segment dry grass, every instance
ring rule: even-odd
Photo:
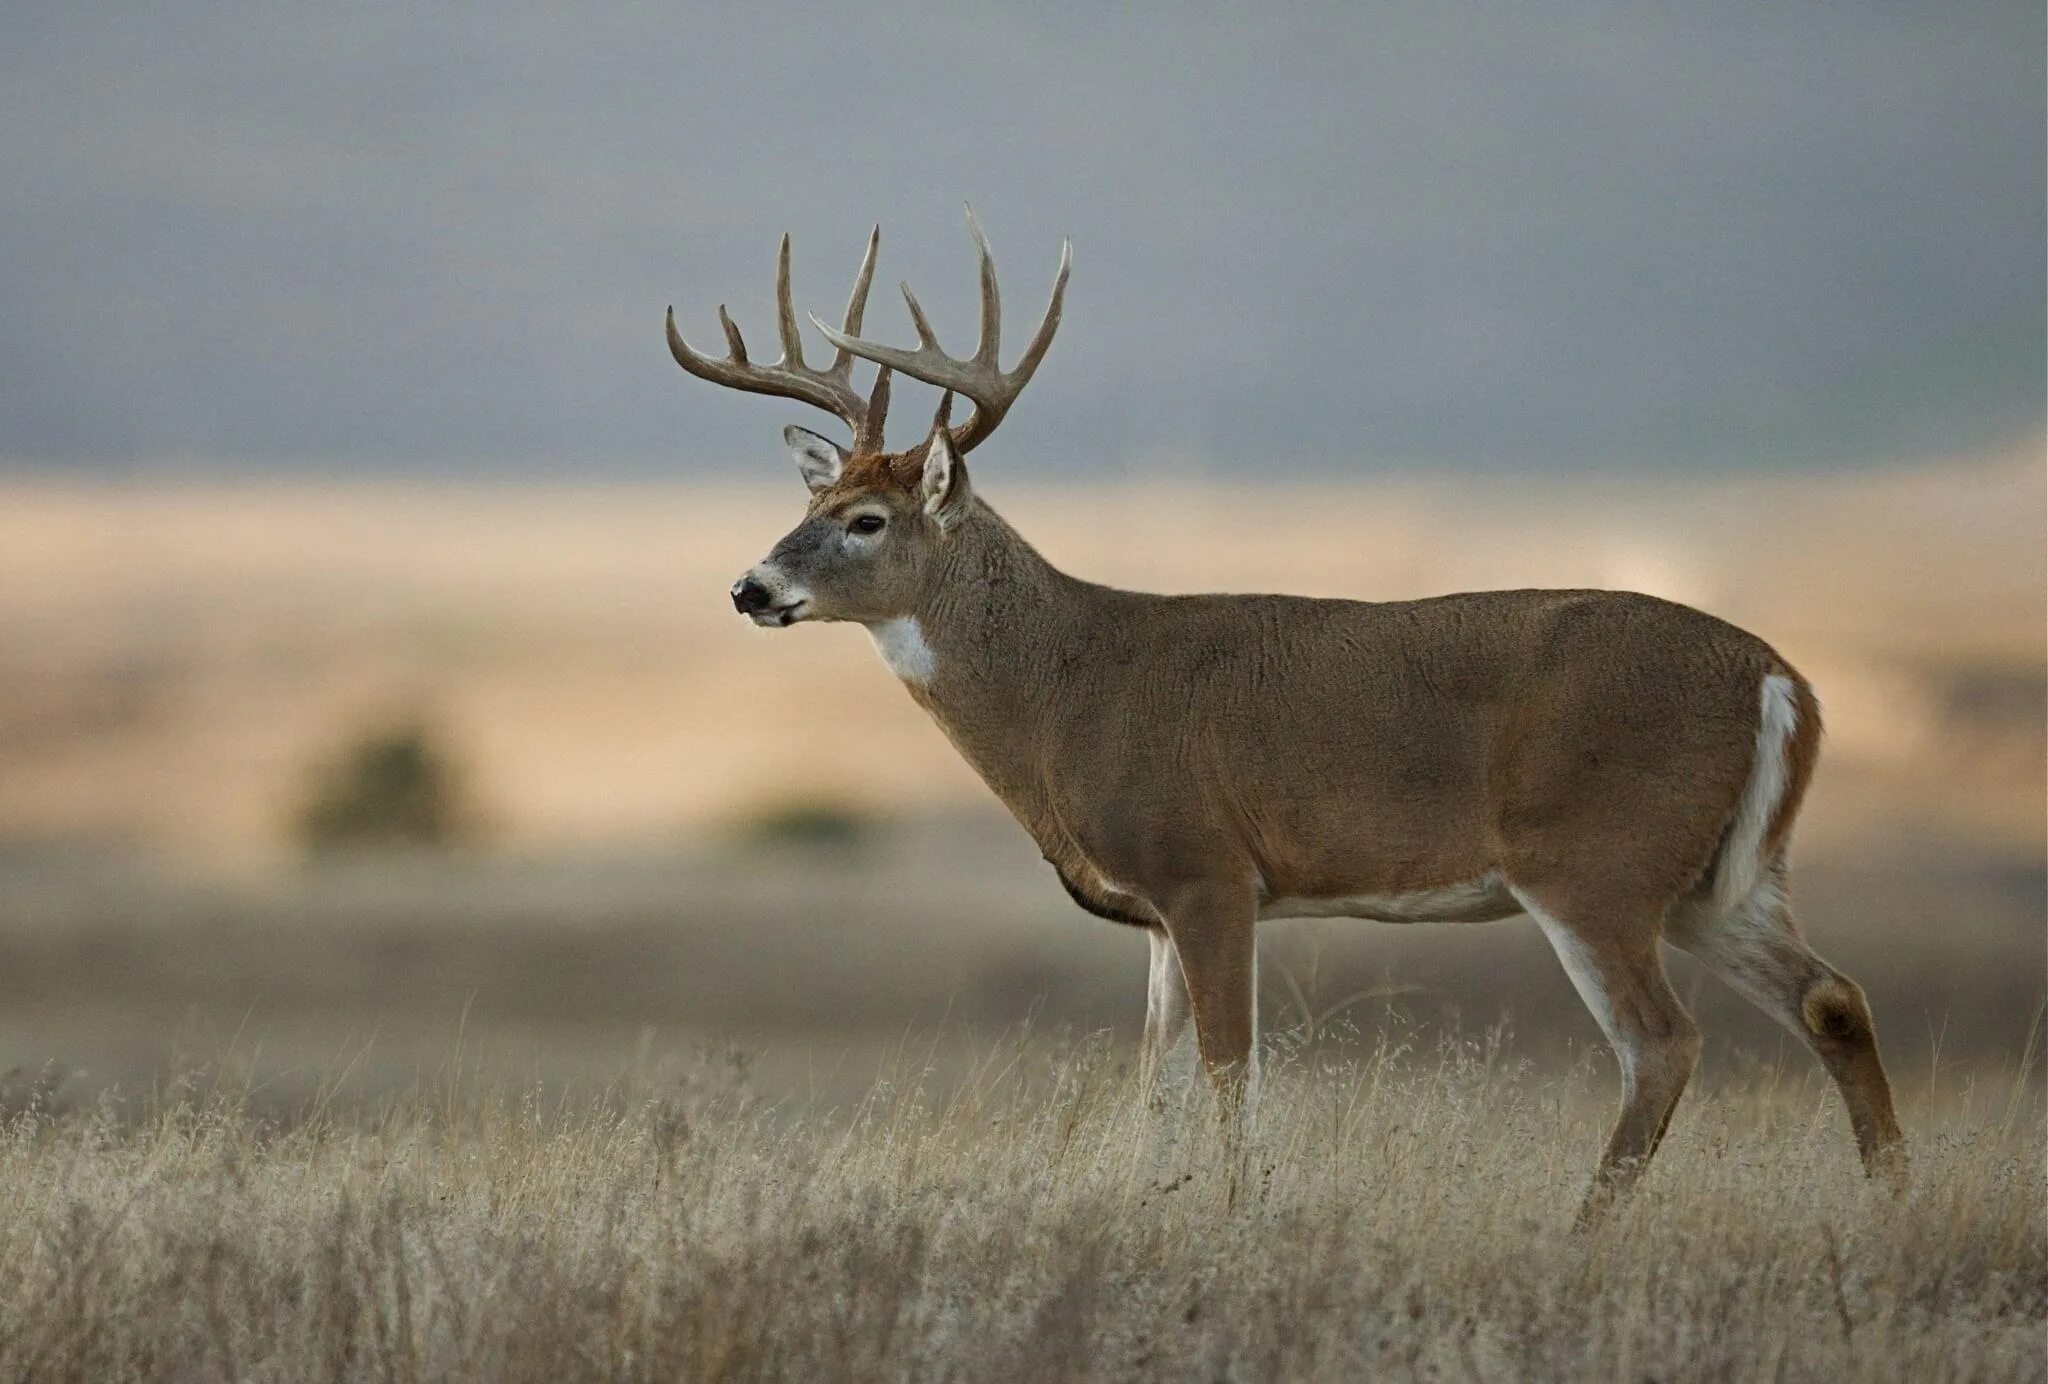
[[[1202,1121],[1162,1125],[1132,1108],[1127,1065],[1107,1045],[1004,1044],[968,1082],[938,1093],[906,1071],[849,1112],[763,1105],[737,1058],[643,1071],[594,1100],[473,1096],[454,1078],[377,1110],[348,1113],[318,1102],[288,1127],[264,1123],[229,1089],[176,1088],[140,1110],[18,1115],[0,1142],[0,1369],[6,1378],[968,1378],[2041,1379],[2048,1287],[2039,1091],[2014,1078],[1907,1099],[1918,1161],[1911,1195],[1895,1203],[1857,1176],[1839,1108],[1798,1068],[1691,1097],[1639,1198],[1594,1235],[1574,1236],[1568,1221],[1599,1133],[1607,1073],[1536,1077],[1481,1040],[1415,1053],[1382,1042],[1376,1051],[1296,1056],[1271,1073],[1259,1140],[1241,1176],[1230,1176]]]

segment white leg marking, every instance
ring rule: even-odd
[[[1675,943],[1703,960],[1720,976],[1802,1040],[1810,1041],[1811,1034],[1797,1005],[1784,1002],[1788,989],[1796,994],[1799,981],[1822,967],[1792,925],[1787,909],[1782,858],[1763,874],[1749,893],[1734,909],[1722,910],[1717,900],[1703,901],[1675,915],[1668,934]]]
[[[1144,1055],[1148,1064],[1147,1076],[1151,1087],[1146,1096],[1165,1099],[1182,1098],[1192,1086],[1196,1068],[1195,1049],[1189,1024],[1190,1002],[1176,951],[1163,929],[1149,929],[1150,962]]]
[[[1250,1042],[1242,1109],[1242,1127],[1248,1132],[1253,1128],[1258,1110],[1262,1080],[1261,1029],[1259,1010],[1258,952],[1254,940],[1251,969],[1251,985]]]
[[[1761,708],[1753,765],[1732,824],[1714,890],[1716,908],[1726,913],[1745,901],[1756,886],[1766,864],[1762,857],[1764,838],[1786,788],[1786,746],[1797,724],[1797,702],[1792,679],[1775,673],[1763,678],[1760,693]]]
[[[902,617],[878,622],[867,629],[879,653],[892,672],[902,680],[921,684],[930,682],[935,670],[935,653],[925,639],[919,621],[914,617]]]
[[[1518,890],[1515,896],[1529,916],[1535,920],[1551,944],[1574,987],[1604,1033],[1615,1053],[1621,1069],[1625,1099],[1632,1097],[1635,1087],[1636,1056],[1633,1044],[1618,1024],[1612,1003],[1589,950],[1581,939],[1562,923],[1546,912],[1532,899]]]

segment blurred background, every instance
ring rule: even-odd
[[[1869,988],[1894,1069],[1941,1082],[2016,1060],[2044,998],[2044,527],[2044,19],[2038,4],[1430,6],[1177,7],[1171,20],[1089,6],[571,7],[520,2],[383,12],[235,5],[9,7],[0,26],[0,960],[0,1091],[137,1089],[230,1046],[284,1111],[334,1073],[372,1094],[442,1067],[456,1044],[506,1079],[600,1082],[652,1048],[738,1042],[780,1092],[855,1091],[906,1041],[948,1059],[1014,1022],[1135,1033],[1144,1005],[1141,935],[1085,916],[851,627],[759,632],[731,614],[725,588],[797,518],[804,495],[775,434],[805,411],[687,379],[661,344],[663,307],[708,346],[720,302],[767,348],[775,237],[793,232],[799,307],[840,307],[871,223],[884,226],[878,287],[908,277],[956,350],[974,330],[972,259],[958,207],[971,199],[996,244],[1018,345],[1070,234],[1076,261],[1062,335],[1001,437],[973,458],[976,486],[1060,566],[1117,585],[1400,598],[1497,585],[1625,586],[1700,605],[1766,636],[1819,684],[1832,734],[1800,835],[1794,890],[1818,948]],[[1597,1037],[1533,926],[1395,927],[1329,920],[1264,928],[1265,1016],[1276,1030],[1511,1024],[1532,1060]],[[1679,958],[1715,1064],[1775,1060],[1786,1041]],[[878,291],[868,333],[909,341],[902,307]],[[931,400],[903,387],[897,432],[915,433]]]

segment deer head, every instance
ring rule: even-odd
[[[941,559],[950,535],[974,503],[963,457],[991,435],[1036,371],[1058,327],[1071,260],[1071,245],[1064,247],[1047,311],[1017,365],[1006,373],[999,365],[1001,305],[990,247],[970,208],[966,216],[979,258],[981,313],[977,348],[965,360],[945,354],[909,285],[902,289],[919,342],[912,350],[879,345],[859,337],[880,234],[873,231],[840,329],[810,318],[837,351],[831,365],[819,371],[806,365],[791,296],[789,237],[783,236],[778,257],[776,291],[782,357],[770,366],[751,363],[741,334],[722,305],[718,311],[730,351],[725,361],[699,354],[682,339],[669,310],[667,340],[678,364],[691,375],[733,388],[802,400],[837,415],[852,432],[849,448],[801,427],[787,427],[783,437],[812,496],[802,521],[730,589],[735,608],[761,626],[780,627],[807,620],[842,620],[874,625],[913,613]],[[884,450],[884,430],[892,371],[944,390],[934,423],[924,440],[902,452]],[[866,399],[852,387],[851,370],[857,357],[879,367]],[[949,418],[956,392],[975,405],[972,416],[957,426]]]

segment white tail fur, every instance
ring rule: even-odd
[[[1762,679],[1760,717],[1752,768],[1726,842],[1714,888],[1715,907],[1721,911],[1731,910],[1745,901],[1754,890],[1768,863],[1763,858],[1764,840],[1786,788],[1786,748],[1797,722],[1797,703],[1793,679],[1781,674],[1769,674]]]

